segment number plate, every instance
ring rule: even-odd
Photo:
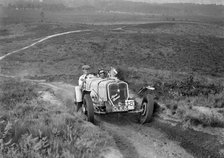
[[[125,103],[128,107],[128,110],[134,110],[135,103],[134,100],[126,100]]]

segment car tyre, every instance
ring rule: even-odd
[[[85,114],[87,115],[87,120],[92,123],[94,123],[94,109],[92,100],[90,96],[90,94],[85,94],[83,99],[84,103],[84,106],[86,110]]]
[[[143,124],[151,121],[154,109],[154,103],[155,105],[153,97],[151,95],[147,95],[145,96],[144,96],[142,101],[141,108],[143,110],[140,114],[140,116],[139,120],[141,124]]]

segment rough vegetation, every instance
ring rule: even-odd
[[[51,101],[56,99],[54,95],[50,89],[41,87],[29,82],[24,82],[12,79],[8,81],[2,81],[0,89],[0,110],[1,108],[0,117],[0,155],[6,158],[10,158],[14,157],[19,158],[37,158],[44,157],[49,158],[58,157],[62,158],[83,157],[97,157],[105,151],[110,149],[114,144],[112,138],[95,126],[85,122],[72,113],[71,109],[66,108],[59,100]],[[52,97],[50,101],[46,100],[49,96]]]
[[[179,119],[183,119],[181,120],[188,123],[192,123],[195,125],[202,124],[206,126],[220,127],[224,127],[224,108],[223,85],[217,84],[200,83],[199,81],[194,81],[191,77],[181,82],[177,82],[169,84],[166,83],[162,85],[160,84],[156,84],[155,87],[157,87],[156,96],[161,96],[166,104],[165,109],[169,109],[165,111],[168,111],[170,115]]]

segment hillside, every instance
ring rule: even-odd
[[[48,67],[57,72],[55,68],[59,67],[61,72],[74,73],[73,67],[84,62],[90,62],[91,65],[98,66],[106,64],[107,65],[116,65],[140,68],[150,68],[167,70],[172,71],[193,72],[197,72],[202,74],[206,74],[222,76],[224,75],[223,50],[224,52],[223,41],[223,28],[214,26],[197,24],[184,24],[166,23],[164,24],[143,24],[135,26],[128,26],[121,32],[117,32],[106,29],[106,27],[102,29],[96,27],[97,30],[89,33],[80,34],[80,36],[72,35],[68,35],[62,38],[58,38],[34,48],[25,51],[21,54],[7,58],[2,69],[11,69],[18,68],[23,65],[30,65],[32,67],[33,61],[34,63],[43,62],[38,69],[45,69],[41,72],[48,74],[48,70],[43,67]],[[18,61],[19,65],[15,66],[11,66],[11,61]],[[61,66],[64,62],[67,66],[62,68]],[[89,60],[85,56],[90,57],[95,60]],[[10,45],[10,43],[5,42],[6,45]],[[44,28],[45,24],[40,27]],[[34,31],[40,28],[35,28]],[[21,69],[25,69],[22,66]],[[56,52],[57,56],[54,55]],[[84,57],[83,59],[80,55]]]
[[[88,7],[91,7],[96,9],[94,10],[111,11],[129,12],[133,13],[137,12],[150,14],[172,16],[206,16],[220,18],[224,16],[224,6],[220,5],[208,4],[204,4],[182,3],[178,3],[178,1],[175,3],[162,3],[160,4],[152,3],[136,2],[120,0],[84,0],[86,1],[80,0],[67,0],[61,1],[49,0],[45,0],[41,2],[39,1],[28,1],[26,0],[16,1],[10,0],[12,1],[1,1],[0,3],[7,5],[18,7],[30,7],[33,5],[36,7],[41,7],[47,9],[46,5],[61,6],[59,7],[65,6],[69,8],[86,8],[86,11],[88,11]]]
[[[223,157],[224,131],[224,59],[224,29],[222,21],[218,18],[193,15],[194,21],[187,16],[178,21],[177,16],[171,17],[164,15],[152,15],[148,13],[139,14],[138,10],[130,13],[124,5],[117,12],[115,2],[112,6],[105,5],[105,9],[100,11],[94,6],[85,5],[74,9],[65,8],[60,11],[46,10],[27,8],[5,8],[1,9],[0,48],[0,76],[6,76],[6,80],[0,79],[0,103],[1,112],[0,123],[7,121],[8,126],[1,124],[1,132],[8,131],[9,127],[15,127],[16,131],[20,131],[20,127],[29,127],[31,131],[25,140],[20,142],[17,147],[29,152],[19,152],[10,147],[10,153],[22,154],[24,158],[30,152],[46,156],[47,154],[45,146],[38,146],[41,143],[50,142],[52,155],[63,154],[71,155],[80,154],[87,154],[87,157],[97,157],[103,147],[111,147],[118,148],[122,155],[133,158],[140,157],[192,157],[191,153],[195,158],[208,157]],[[150,124],[138,125],[137,118],[132,115],[108,115],[100,117],[96,116],[96,127],[87,123],[82,119],[77,118],[74,109],[74,88],[81,73],[81,67],[84,63],[92,66],[93,72],[97,72],[98,68],[102,67],[107,70],[112,66],[118,69],[118,77],[128,83],[131,90],[131,95],[137,99],[140,97],[134,94],[143,86],[149,85],[154,86],[155,90],[152,94],[156,100],[154,118]],[[0,143],[10,144],[11,135],[2,141],[3,135],[0,134]],[[46,131],[49,137],[42,137],[42,131]],[[64,147],[63,150],[58,150],[57,143]],[[37,150],[33,151],[32,146],[37,144]],[[7,154],[7,150],[2,150],[0,154]],[[18,78],[12,81],[7,78]],[[40,132],[32,131],[39,128]],[[76,134],[71,139],[71,133]],[[28,150],[25,145],[28,141]],[[142,7],[143,3],[138,3]],[[94,8],[87,13],[90,8]],[[92,136],[87,131],[91,131]],[[81,136],[81,141],[77,136]]]
[[[196,0],[198,1],[192,0],[159,0],[161,1],[153,0],[129,0],[132,1],[138,2],[142,1],[140,2],[155,3],[188,3],[203,4],[213,4],[220,5],[224,5],[224,2],[221,0],[211,0],[213,1],[209,0]]]

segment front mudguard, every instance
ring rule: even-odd
[[[146,87],[142,87],[137,93],[137,94],[140,98],[144,98],[145,96],[149,95],[154,99],[156,100],[157,98],[156,93],[155,95],[156,89],[154,87],[148,86]]]
[[[83,102],[83,99],[85,94],[90,94],[91,92],[92,91],[84,90],[79,86],[75,86],[74,100],[74,104],[75,103]]]
[[[74,100],[75,103],[82,102],[83,100],[82,91],[80,86],[75,86]]]

